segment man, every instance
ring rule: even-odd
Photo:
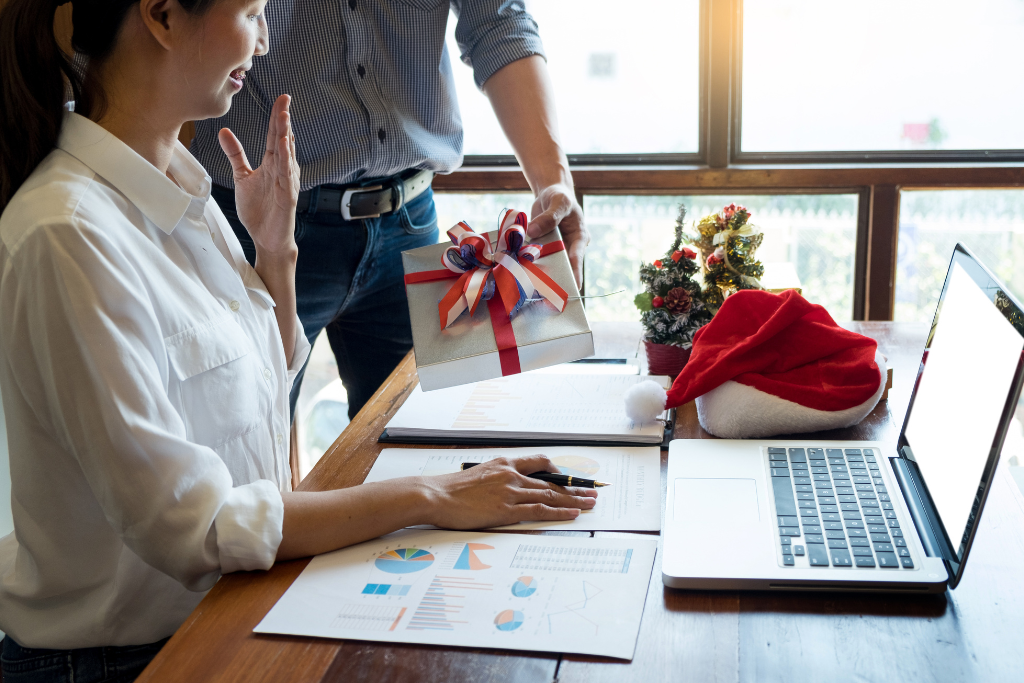
[[[218,129],[229,126],[238,136],[250,159],[258,159],[264,148],[270,109],[277,95],[292,95],[292,118],[302,182],[296,224],[299,253],[296,281],[298,312],[310,344],[325,327],[349,400],[349,416],[354,416],[413,345],[399,252],[437,242],[438,229],[430,183],[434,173],[449,173],[461,165],[463,134],[445,38],[450,3],[445,0],[274,0],[265,9],[272,51],[254,62],[226,117],[198,123],[191,149],[213,176],[214,196],[227,215],[251,263],[256,259],[253,245],[235,212],[231,169],[217,142]],[[559,144],[553,96],[537,26],[520,0],[449,0],[458,20],[456,36],[464,62],[473,67],[476,83],[488,97],[534,193],[530,234],[536,237],[560,226],[578,283],[581,279],[583,254],[589,239],[575,195],[567,159]],[[293,413],[302,378],[300,373],[291,394]]]

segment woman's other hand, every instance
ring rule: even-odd
[[[235,186],[236,206],[239,218],[251,236],[259,254],[276,255],[294,250],[295,213],[299,190],[299,172],[289,114],[290,96],[282,94],[274,104],[269,123],[265,152],[260,166],[254,170],[250,166],[242,145],[228,128],[220,129],[219,141],[232,166]]]
[[[573,487],[565,488],[528,477],[528,474],[547,471],[557,473],[559,469],[544,455],[534,455],[520,458],[498,458],[458,473],[423,478],[430,502],[430,523],[439,527],[455,529],[472,529],[493,527],[528,521],[562,521],[576,519],[582,510],[592,509],[596,504],[597,490]]]

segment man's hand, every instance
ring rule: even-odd
[[[585,252],[590,240],[590,236],[586,228],[582,209],[576,200],[573,189],[563,184],[555,184],[542,189],[538,194],[532,206],[528,234],[531,239],[551,232],[557,225],[560,229],[577,286],[582,288],[583,262]]]
[[[260,166],[255,170],[251,168],[241,144],[229,129],[223,128],[219,134],[219,141],[232,166],[235,187],[236,207],[239,218],[254,241],[258,253],[279,254],[294,250],[295,211],[299,192],[299,167],[296,160],[294,138],[291,130],[289,109],[290,97],[282,94],[275,102],[269,122],[265,152]]]

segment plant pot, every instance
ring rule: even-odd
[[[675,346],[644,341],[648,362],[648,374],[653,375],[666,375],[674,379],[680,373],[690,357],[692,349],[685,349]]]

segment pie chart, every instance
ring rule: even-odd
[[[430,552],[416,548],[400,548],[382,553],[375,561],[376,568],[387,573],[396,574],[406,574],[424,570],[432,564],[435,558]]]
[[[585,478],[591,478],[599,471],[600,467],[598,462],[590,458],[576,455],[566,455],[562,456],[557,456],[552,459],[555,465],[557,465],[563,475]]]
[[[526,576],[521,576],[512,585],[511,591],[514,596],[523,598],[531,596],[536,591],[537,585],[534,577]]]
[[[498,630],[505,631],[512,631],[517,629],[524,623],[524,617],[522,611],[512,610],[504,610],[497,615],[494,622]]]

